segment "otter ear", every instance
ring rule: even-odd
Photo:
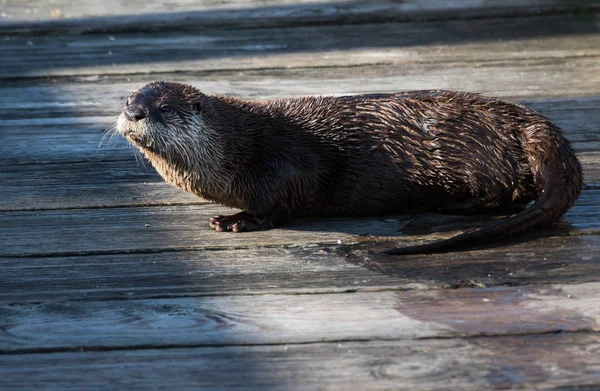
[[[201,112],[203,111],[201,102],[198,101],[193,103],[194,110],[199,114],[203,113]]]

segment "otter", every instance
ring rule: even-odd
[[[508,237],[556,221],[571,207],[581,192],[583,179],[580,163],[559,128],[542,115],[521,105],[466,92],[434,90],[332,97],[321,96],[268,100],[250,100],[205,94],[190,85],[175,82],[157,81],[145,85],[130,95],[116,125],[119,132],[142,152],[166,181],[193,194],[242,211],[229,216],[215,216],[208,225],[214,230],[237,232],[268,229],[297,216],[369,216],[425,210],[470,214],[475,213],[517,211],[513,215],[488,226],[431,243],[392,249],[387,254],[410,254],[461,249],[495,239]]]

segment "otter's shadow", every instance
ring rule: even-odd
[[[440,238],[439,233],[444,237],[466,231],[484,227],[508,217],[508,215],[482,214],[478,215],[466,215],[446,214],[431,212],[416,212],[418,213],[365,217],[331,217],[299,218],[293,220],[278,228],[302,231],[335,233],[336,232],[364,237],[403,238],[421,240],[432,240]],[[538,232],[545,232],[550,235],[565,235],[570,229],[570,223],[562,221],[553,224]]]
[[[502,285],[509,286],[539,282],[540,276],[550,281],[562,282],[567,281],[593,281],[595,273],[589,271],[598,266],[592,251],[579,252],[575,258],[572,252],[573,246],[579,249],[589,248],[589,242],[595,241],[594,237],[568,235],[572,230],[571,223],[564,221],[560,221],[538,231],[464,248],[456,248],[448,251],[420,254],[395,256],[382,253],[391,248],[410,245],[410,242],[402,243],[395,241],[377,241],[337,246],[333,251],[348,262],[383,274],[394,278],[405,279],[413,283],[426,283],[448,288],[460,288],[464,287],[479,288]],[[421,236],[419,240],[434,241],[431,237]],[[579,265],[570,269],[571,264]]]

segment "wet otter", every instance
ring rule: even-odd
[[[404,254],[447,250],[514,234],[555,221],[572,206],[582,189],[582,171],[575,154],[557,126],[536,112],[520,105],[469,93],[437,90],[335,97],[312,97],[258,101],[207,95],[186,84],[158,81],[144,86],[130,96],[117,124],[118,131],[141,150],[167,182],[199,196],[244,211],[230,216],[218,216],[211,219],[210,226],[217,231],[248,231],[269,228],[294,216],[356,216],[388,214],[416,210],[437,210],[469,213],[501,210],[508,207],[521,207],[520,212],[493,225],[433,243],[390,250],[389,254]]]

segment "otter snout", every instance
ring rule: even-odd
[[[127,120],[131,121],[136,122],[147,117],[147,115],[146,110],[145,110],[139,105],[129,104],[124,110],[124,114],[127,119]]]
[[[145,121],[141,121],[145,116],[145,114],[139,110],[133,112],[126,107],[122,112],[118,119],[116,129],[131,142],[141,146],[141,141],[147,134],[147,127]]]
[[[152,128],[155,128],[157,124],[153,121],[152,122],[150,116],[143,106],[131,104],[124,108],[117,121],[116,130],[122,135],[131,143],[139,147],[143,150],[156,151],[155,133],[160,133],[160,131]]]

